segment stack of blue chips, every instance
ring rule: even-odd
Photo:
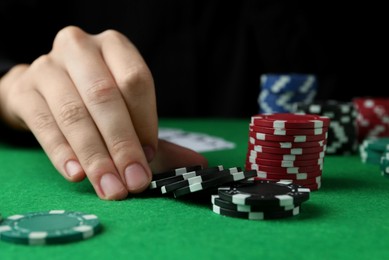
[[[315,75],[311,74],[301,74],[294,73],[290,74],[265,74],[261,75],[261,90],[258,99],[259,113],[287,113],[294,112],[294,103],[301,103],[310,104],[314,99],[317,92],[317,80]]]

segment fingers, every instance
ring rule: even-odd
[[[149,70],[145,62],[133,44],[126,38],[122,35],[114,31],[110,30],[94,37],[100,42],[103,57],[114,79],[122,94],[129,111],[136,133],[144,149],[147,160],[151,161],[157,149],[158,122],[154,86],[153,79]]]
[[[79,181],[85,178],[85,174],[79,164],[76,156],[65,138],[62,134],[50,110],[42,96],[36,91],[17,86],[14,86],[10,92],[15,92],[12,96],[17,96],[17,99],[9,99],[8,107],[23,119],[23,125],[26,124],[33,132],[37,139],[56,168],[64,177],[70,181]],[[23,79],[19,84],[20,85],[28,84]],[[9,119],[14,118],[14,122],[16,117],[9,115]],[[13,126],[17,126],[15,121]],[[20,74],[14,76],[19,77]]]
[[[97,142],[94,129],[90,135],[75,150],[89,178],[93,183],[97,183],[105,174],[101,169],[101,164],[96,161],[107,163],[111,157],[122,181],[130,192],[135,193],[143,191],[148,185],[151,179],[151,173],[131,115],[138,115],[139,106],[132,107],[127,105],[117,85],[114,77],[101,54],[100,46],[79,29],[71,28],[58,36],[53,51],[60,58],[56,61],[65,68],[90,116],[105,146]],[[79,120],[75,125],[77,129],[88,129],[87,125],[94,125],[84,120]],[[88,136],[88,133],[81,132],[80,136]],[[67,52],[65,56],[61,50],[66,48]],[[141,100],[142,105],[147,107],[147,103]],[[141,88],[139,92],[151,90]],[[69,129],[64,129],[66,137]],[[104,148],[108,149],[108,153],[104,153]],[[135,111],[129,112],[129,107]],[[121,75],[115,71],[115,75]],[[108,173],[115,175],[112,171]]]
[[[206,159],[194,151],[163,141],[158,142],[158,120],[153,79],[149,70],[136,48],[123,36],[113,31],[107,31],[101,34],[92,36],[75,27],[68,27],[60,32],[55,39],[52,52],[37,59],[30,67],[26,66],[12,80],[17,83],[6,91],[1,87],[1,97],[6,96],[7,106],[1,105],[10,122],[21,125],[25,124],[33,132],[58,171],[69,181],[80,181],[87,176],[99,197],[103,199],[116,200],[123,199],[130,193],[139,193],[147,188],[152,176],[150,166],[157,172],[185,165],[206,164]],[[8,76],[1,82],[11,81]]]
[[[99,196],[104,199],[122,199],[126,197],[128,193],[126,188],[121,179],[101,137],[99,132],[76,89],[67,74],[56,64],[46,57],[42,57],[35,62],[31,67],[31,73],[36,74],[37,88],[44,98],[55,121],[59,128],[59,132],[63,134],[67,141],[68,141],[78,160],[74,159],[63,160],[65,163],[65,175],[71,175],[73,171],[79,167],[82,167]],[[46,142],[41,145],[44,147],[51,145],[51,142]],[[56,153],[49,153],[53,158]],[[40,74],[35,72],[39,70]]]

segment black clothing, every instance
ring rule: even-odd
[[[258,112],[259,77],[264,73],[283,73],[296,72],[317,74],[319,81],[319,92],[316,99],[327,99],[350,100],[353,96],[370,95],[382,95],[382,90],[375,86],[379,80],[370,78],[367,68],[371,69],[372,63],[366,64],[363,59],[367,57],[362,49],[363,36],[372,29],[363,27],[366,21],[360,22],[361,16],[353,7],[343,7],[323,1],[232,0],[169,0],[163,1],[141,0],[123,0],[111,1],[89,0],[79,1],[73,0],[59,1],[37,0],[0,0],[0,70],[5,71],[14,63],[29,63],[42,54],[49,52],[56,32],[67,25],[76,25],[90,33],[98,33],[108,29],[115,29],[126,35],[137,46],[152,72],[155,82],[157,97],[158,113],[160,117],[206,117],[210,116],[225,117],[248,117]],[[344,89],[343,93],[339,93],[339,89]]]

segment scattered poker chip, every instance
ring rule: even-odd
[[[237,182],[243,180],[257,176],[257,171],[253,170],[249,170],[249,171],[238,172],[229,174],[225,176],[226,175],[218,176],[216,177],[206,181],[193,184],[183,187],[173,191],[174,197],[176,198],[193,193],[218,187],[225,184]]]
[[[196,166],[192,166],[177,168],[161,173],[157,173],[153,174],[153,180],[157,180],[165,178],[174,176],[181,175],[188,172],[200,170],[202,169],[202,166],[200,165],[194,165]]]
[[[241,212],[219,207],[219,206],[214,205],[212,206],[213,212],[214,212],[220,215],[228,216],[231,217],[247,219],[252,220],[264,220],[277,219],[295,216],[299,214],[300,212],[300,208],[296,207],[291,210],[281,211],[256,212]]]
[[[282,207],[301,204],[309,199],[310,195],[310,190],[299,185],[295,184],[290,181],[277,182],[258,180],[250,180],[240,184],[229,186],[231,187],[222,187],[218,188],[218,194],[221,199],[240,205],[261,205],[278,206]]]
[[[201,175],[218,172],[223,170],[225,168],[221,165],[218,166],[210,167],[209,167],[205,169],[200,169],[187,172],[183,172],[183,171],[172,173],[172,171],[163,174],[169,177],[163,178],[159,178],[159,176],[156,180],[152,180],[149,186],[149,189],[156,189],[168,184],[183,180],[196,176]],[[191,168],[186,168],[186,170],[191,169],[193,168]],[[175,174],[172,176],[170,175]]]
[[[92,214],[87,214],[80,212],[60,210],[53,210],[49,211],[28,213],[23,215],[14,215],[6,218],[0,225],[0,239],[4,241],[20,244],[35,245],[56,244],[74,242],[87,239],[102,231],[102,227],[97,216]]]
[[[262,126],[277,129],[302,128],[310,128],[308,129],[317,128],[329,127],[330,120],[329,117],[310,114],[284,113],[274,113],[272,114],[268,114],[256,115],[251,117],[251,124],[258,126]]]
[[[204,182],[213,179],[217,177],[226,176],[239,172],[242,169],[239,167],[232,167],[232,168],[212,173],[190,177],[190,178],[172,183],[167,184],[161,187],[161,193],[164,194],[175,191],[176,190],[183,187],[192,185],[198,183]]]
[[[296,143],[301,142],[310,142],[317,141],[326,140],[328,136],[327,132],[320,135],[275,135],[258,132],[252,131],[249,132],[249,137],[253,137],[257,140],[269,141],[284,142],[292,142]]]

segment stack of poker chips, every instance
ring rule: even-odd
[[[280,113],[293,112],[295,102],[296,103],[301,103],[308,104],[313,101],[317,91],[317,80],[314,74],[296,74],[262,74],[260,80],[260,93],[258,97],[259,113]]]
[[[251,123],[249,127],[249,141],[245,167],[248,170],[257,170],[258,176],[256,179],[277,181],[284,180],[288,180],[313,190],[320,190],[323,164],[326,148],[328,127],[330,123],[329,117],[315,115],[287,113],[276,113],[270,114],[255,115],[251,117]]]
[[[380,165],[381,163],[381,159],[384,155],[384,153],[388,150],[389,152],[389,138],[387,137],[372,137],[364,140],[359,147],[360,154],[361,160],[364,163]]]
[[[220,215],[253,220],[261,220],[285,218],[295,216],[300,213],[301,204],[309,199],[310,195],[310,189],[294,183],[290,180],[272,181],[257,180],[257,170],[251,170],[242,171],[241,167],[233,167],[226,169],[221,165],[212,167],[204,168],[196,165],[187,167],[177,168],[161,173],[153,174],[153,179],[149,187],[149,192],[156,194],[167,196],[171,195],[176,199],[186,198],[201,201],[205,198],[207,203],[212,202],[212,211]]]
[[[357,113],[353,103],[351,102],[344,102],[332,100],[326,101],[316,101],[310,104],[296,103],[295,106],[296,107],[295,111],[298,113],[315,114],[329,117],[331,120],[328,132],[328,140],[326,152],[327,155],[340,155],[355,154],[358,149],[358,145],[356,121]]]
[[[299,185],[294,184],[290,181],[277,181],[249,180],[232,185],[218,188],[218,195],[212,195],[212,211],[218,214],[231,217],[255,220],[263,220],[285,218],[295,216],[299,214],[301,205],[309,199],[310,190]]]
[[[371,137],[382,137],[389,136],[389,98],[367,98],[360,97],[352,99],[357,111],[357,117],[356,122],[358,130],[358,139],[361,143],[364,139]]]
[[[226,169],[221,165],[216,166],[205,168],[200,167],[202,166],[194,166],[178,168],[161,173],[153,174],[153,178],[149,186],[149,191],[157,194],[168,195],[172,195],[176,198],[191,195],[195,193],[197,195],[201,195],[201,193],[208,194],[222,185],[234,183],[251,178],[256,177],[257,176],[256,171],[244,171],[239,167],[233,167]]]

